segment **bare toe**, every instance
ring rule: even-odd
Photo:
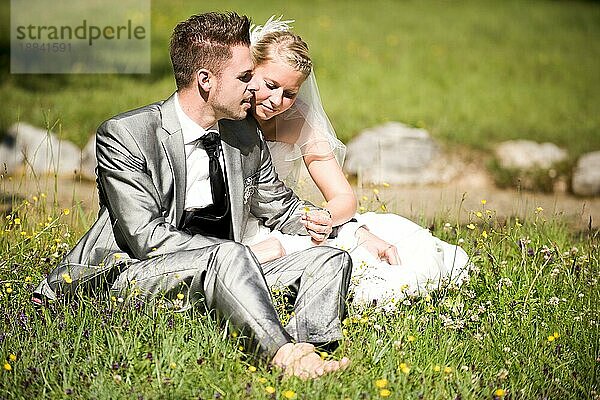
[[[339,361],[340,368],[344,369],[350,365],[350,359],[346,358],[348,357],[344,357]]]

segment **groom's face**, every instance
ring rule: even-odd
[[[232,52],[232,57],[223,67],[219,76],[215,76],[216,83],[212,95],[212,104],[218,119],[223,118],[237,120],[245,118],[250,107],[254,92],[257,88],[253,78],[253,65],[249,47],[239,45],[231,48]]]

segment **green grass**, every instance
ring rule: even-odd
[[[76,207],[60,210],[50,198],[39,193],[14,202],[12,209],[0,222],[0,367],[0,398],[162,399],[167,398],[283,398],[283,392],[291,390],[298,399],[373,399],[381,397],[375,381],[385,379],[392,398],[467,399],[493,398],[497,389],[506,391],[505,399],[575,398],[597,398],[600,367],[599,296],[599,245],[597,232],[571,233],[557,216],[546,215],[544,210],[533,210],[522,220],[496,218],[495,211],[484,208],[468,211],[472,223],[461,227],[447,217],[429,222],[436,235],[452,243],[460,243],[471,256],[474,267],[470,282],[459,288],[448,286],[426,298],[408,299],[393,313],[386,314],[373,309],[353,309],[344,323],[344,339],[334,357],[348,356],[354,361],[347,371],[304,383],[296,378],[282,379],[280,373],[262,362],[246,357],[239,347],[244,343],[211,317],[196,311],[180,313],[136,302],[121,302],[102,293],[59,300],[42,309],[35,309],[28,300],[36,284],[49,272],[95,218]],[[276,390],[273,396],[266,392],[269,385]],[[15,183],[4,180],[3,190]]]
[[[0,109],[0,127],[6,127],[19,118],[41,126],[60,120],[62,135],[83,146],[101,121],[119,112],[167,97],[174,88],[167,52],[168,36],[175,23],[196,12],[232,9],[250,15],[258,24],[274,14],[296,19],[296,29],[310,45],[325,106],[340,137],[346,142],[363,129],[390,120],[396,120],[427,128],[440,140],[486,150],[498,141],[519,138],[553,142],[568,149],[573,157],[587,151],[600,149],[600,31],[600,5],[594,2],[572,1],[384,1],[317,1],[274,3],[270,2],[211,1],[195,2],[153,0],[152,8],[152,74],[147,76],[83,75],[8,75],[8,51],[1,58],[0,90],[5,106]],[[8,1],[0,7],[0,14],[8,21]],[[0,43],[8,49],[8,32],[3,30]]]

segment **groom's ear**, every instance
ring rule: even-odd
[[[211,88],[213,83],[214,77],[214,76],[209,70],[205,69],[201,69],[197,71],[196,76],[198,87],[205,92],[208,92]]]

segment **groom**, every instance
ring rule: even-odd
[[[249,47],[249,19],[235,14],[208,13],[193,16],[175,27],[169,48],[178,91],[168,99],[119,115],[103,123],[97,131],[97,181],[101,208],[96,222],[60,264],[36,289],[33,300],[41,304],[43,296],[54,300],[58,293],[71,294],[78,289],[94,289],[106,284],[115,295],[154,298],[168,306],[185,309],[197,304],[214,311],[249,338],[257,351],[290,374],[305,377],[313,377],[344,367],[349,360],[322,362],[312,346],[341,339],[340,319],[345,313],[345,298],[350,276],[351,262],[347,252],[320,246],[261,264],[252,250],[241,244],[249,212],[262,219],[268,227],[290,234],[309,234],[301,218],[305,212],[319,212],[312,204],[301,201],[279,181],[274,171],[268,150],[253,118],[247,116],[256,87]],[[284,329],[272,304],[267,283],[292,287],[297,293],[293,317]]]

